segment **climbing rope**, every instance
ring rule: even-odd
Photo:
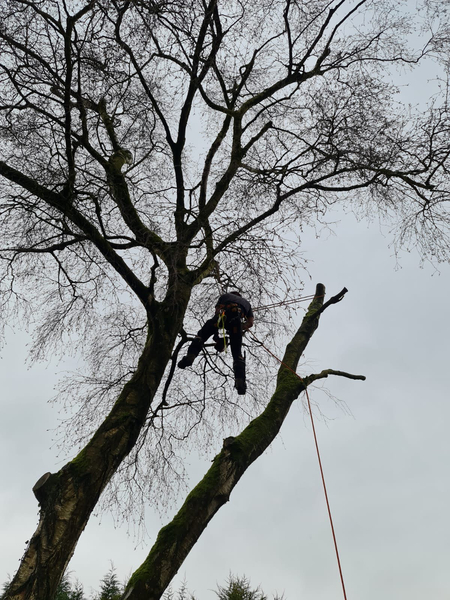
[[[316,295],[312,294],[313,295],[309,295],[296,298],[278,302],[266,305],[259,306],[253,309],[253,311],[256,311],[264,309],[270,309],[282,306],[286,306],[292,304],[304,301],[310,301],[314,299]]]
[[[316,452],[318,460],[321,477],[328,513],[332,534],[337,561],[344,599],[347,600],[346,592],[342,568],[338,549],[337,540],[334,527],[329,500],[327,490],[323,468],[319,448],[313,415],[309,394],[305,383],[305,392],[307,400],[308,410],[310,417],[315,444]],[[249,329],[248,331],[255,341],[259,344],[273,357],[281,364],[291,372],[304,383],[303,378],[283,361],[279,358],[257,338]]]
[[[282,306],[286,306],[297,303],[305,301],[310,301],[314,299],[316,295],[312,294],[308,295],[273,303],[266,305],[262,305],[252,309],[255,311],[276,308]],[[225,293],[225,288],[222,281],[220,271],[219,263],[215,260],[212,272],[214,277],[216,281],[217,286],[219,290],[219,295]]]

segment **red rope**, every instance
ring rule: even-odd
[[[305,387],[305,391],[307,399],[309,412],[311,421],[315,444],[319,465],[323,487],[329,518],[335,550],[342,587],[344,599],[347,600],[346,592],[343,575],[335,532],[327,490],[322,464],[318,443],[315,427],[311,405],[307,387]]]
[[[327,508],[332,534],[341,582],[344,600],[347,600],[345,585],[340,559],[333,521],[331,511],[324,474],[320,453],[311,404],[306,384],[305,385],[305,390],[313,433],[322,482]],[[260,341],[256,337],[250,330],[249,332],[253,338],[272,356],[281,364],[295,375],[304,383],[303,378],[274,354]]]

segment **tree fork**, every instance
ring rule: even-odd
[[[343,298],[344,290],[324,305],[325,286],[319,283],[316,288],[315,296],[298,330],[286,348],[282,364],[278,372],[276,389],[265,410],[246,427],[239,436],[225,439],[221,452],[215,457],[212,465],[204,477],[187,497],[183,505],[173,520],[160,531],[156,541],[147,558],[141,566],[132,576],[124,593],[123,600],[159,600],[187,556],[212,518],[228,500],[231,492],[247,469],[268,447],[276,437],[294,401],[307,386],[307,382],[294,374],[301,356],[318,326],[321,310]]]

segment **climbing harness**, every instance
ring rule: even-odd
[[[226,328],[227,312],[236,313],[236,318],[242,319],[242,313],[241,309],[237,303],[228,303],[226,304],[219,304],[216,308],[218,314],[217,325],[218,330],[221,331],[223,337],[224,343],[224,348],[225,352],[227,351],[226,332]],[[233,317],[232,321],[235,319]]]
[[[304,390],[306,395],[309,415],[310,417],[317,456],[318,460],[321,477],[327,508],[331,529],[340,577],[344,600],[347,600],[345,585],[340,559],[335,531],[330,506],[322,463],[319,448],[313,415],[310,399],[306,384]],[[259,344],[273,357],[282,365],[294,374],[300,381],[304,382],[303,378],[295,371],[280,359],[255,336],[253,332],[249,331],[250,334],[255,341]]]
[[[219,316],[217,322],[217,326],[220,332],[221,329],[222,331],[222,336],[224,347],[223,351],[227,352],[226,330],[225,327],[226,318],[225,313],[225,309],[221,309],[220,311],[219,309]]]

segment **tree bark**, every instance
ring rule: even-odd
[[[315,296],[298,330],[287,347],[278,373],[276,389],[265,410],[244,429],[239,436],[225,439],[222,450],[215,458],[211,467],[203,478],[187,497],[185,502],[173,520],[160,531],[156,541],[147,558],[141,566],[132,576],[123,595],[123,600],[159,600],[172,579],[210,521],[220,508],[228,501],[231,492],[247,469],[268,447],[277,435],[286,417],[293,402],[308,385],[308,378],[302,379],[294,373],[299,360],[318,325],[323,306],[325,287],[319,283],[316,288]],[[334,297],[335,302],[343,297],[344,291]]]
[[[40,504],[40,516],[38,526],[29,543],[17,572],[4,596],[4,600],[48,600],[54,597],[57,586],[72,556],[79,538],[102,492],[122,461],[128,454],[135,444],[170,357],[176,337],[181,328],[185,309],[189,300],[190,287],[178,284],[176,298],[174,292],[165,301],[155,307],[151,316],[151,331],[135,372],[122,391],[110,413],[83,450],[57,473],[43,475],[35,485],[33,491]]]

